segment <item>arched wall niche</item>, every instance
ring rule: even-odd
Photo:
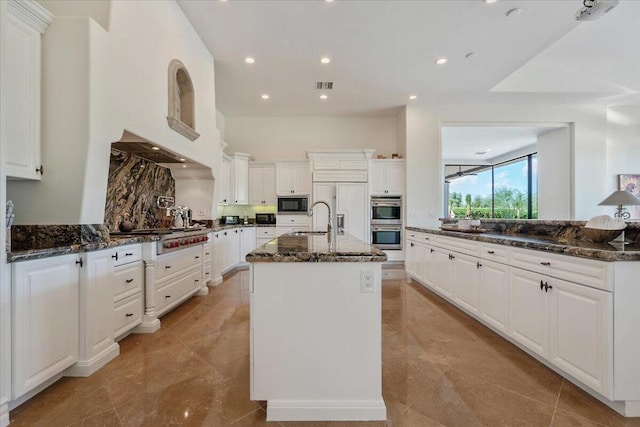
[[[168,116],[167,118],[169,126],[177,132],[193,141],[200,136],[195,129],[195,96],[193,84],[187,69],[181,61],[177,59],[173,59],[169,64],[168,75]]]

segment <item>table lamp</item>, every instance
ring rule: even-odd
[[[640,198],[625,190],[619,190],[614,192],[597,205],[602,206],[617,206],[617,212],[615,212],[614,217],[618,217],[627,220],[631,217],[629,212],[623,212],[623,206],[640,205]],[[624,229],[619,240],[613,241],[625,245]]]

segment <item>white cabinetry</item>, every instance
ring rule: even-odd
[[[232,199],[231,193],[232,177],[231,175],[232,171],[232,158],[225,154],[222,158],[218,190],[220,194],[218,199],[218,203],[223,204],[230,204]]]
[[[272,227],[256,227],[256,247],[259,247],[267,243],[272,240],[276,237],[276,226]]]
[[[112,325],[114,337],[118,339],[122,337],[142,322],[144,307],[144,300],[143,289],[144,285],[143,268],[143,263],[141,255],[141,244],[123,246],[116,249],[112,256],[113,262],[113,277],[112,281],[113,291]]]
[[[285,196],[292,195],[307,195],[311,193],[311,175],[310,166],[308,161],[290,161],[284,162],[276,162],[276,191],[277,195]]]
[[[249,189],[249,205],[276,205],[276,190],[275,165],[271,164],[267,165],[257,164],[250,164],[248,169]]]
[[[203,272],[202,276],[205,283],[209,283],[213,278],[214,271],[213,264],[214,264],[213,259],[213,253],[214,249],[213,247],[213,243],[205,243],[203,246],[203,254],[204,258],[203,267]],[[209,241],[211,242],[212,237],[212,233],[209,233]]]
[[[233,195],[232,199],[234,204],[245,205],[249,203],[249,163],[250,155],[242,153],[235,153],[232,157],[233,181],[232,191]]]
[[[194,247],[183,249],[179,251],[158,256],[155,269],[155,299],[156,309],[159,316],[165,313],[201,289],[202,271],[202,247],[198,245]]]
[[[610,263],[482,243],[478,243],[465,239],[440,236],[425,244],[424,233],[408,231],[407,273],[438,292],[458,306],[515,342],[608,399],[613,398],[613,301]]]
[[[404,160],[371,160],[371,195],[404,195],[405,165]]]
[[[248,253],[252,251],[256,248],[256,228],[252,227],[241,227],[240,230],[240,254],[239,263],[246,263],[245,258]]]
[[[16,399],[58,374],[77,361],[78,355],[78,300],[79,278],[78,270],[81,257],[74,254],[29,261],[12,263],[13,294],[12,399]]]
[[[8,1],[7,6],[8,15],[6,21],[6,42],[0,52],[2,62],[6,64],[3,88],[6,107],[3,111],[2,121],[6,137],[6,142],[4,163],[7,177],[40,180],[44,169],[40,162],[41,143],[40,139],[41,81],[41,35],[52,21],[52,16],[41,6],[34,1]]]
[[[331,206],[332,212],[332,225],[338,233],[341,231],[338,226],[340,221],[343,225],[342,231],[366,242],[370,242],[369,229],[369,219],[367,213],[368,201],[367,188],[367,184],[362,182],[351,182],[321,183],[317,182],[313,184],[313,201],[326,201]],[[328,221],[327,208],[322,205],[318,205],[314,208],[313,215],[313,230],[326,230]]]

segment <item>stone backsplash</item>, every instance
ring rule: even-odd
[[[10,228],[11,232],[11,251],[32,250],[45,249],[70,246],[75,245],[86,245],[109,241],[109,232],[103,224],[87,224],[85,225],[15,225]]]
[[[156,207],[157,196],[168,196],[175,197],[175,181],[172,176],[170,170],[148,161],[132,155],[115,150],[111,150],[104,223],[110,231],[118,231],[118,226],[123,220],[125,213],[129,215],[130,220],[134,222],[136,229],[160,227],[161,221],[165,211]]]

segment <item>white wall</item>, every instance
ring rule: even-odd
[[[397,117],[242,117],[227,116],[225,120],[225,140],[229,145],[228,152],[244,152],[252,154],[256,161],[266,161],[296,159],[306,159],[306,150],[315,149],[345,149],[368,148],[376,149],[374,156],[378,154],[390,155],[397,152]]]
[[[440,167],[440,127],[442,122],[474,124],[493,123],[521,125],[540,124],[554,124],[559,125],[569,123],[573,125],[571,153],[571,160],[568,166],[572,170],[574,187],[572,198],[575,211],[574,219],[586,220],[595,215],[606,213],[604,208],[597,206],[600,201],[609,194],[609,187],[603,178],[607,175],[606,149],[606,110],[604,106],[592,105],[559,106],[549,105],[454,105],[435,107],[413,105],[407,108],[407,198],[408,210],[407,225],[423,226],[427,223],[432,224],[431,215],[441,216],[442,196],[442,173],[434,174]],[[434,164],[434,156],[439,157]],[[428,150],[424,145],[429,144]]]
[[[640,174],[640,105],[632,105],[634,106],[613,107],[607,108],[607,173],[605,182],[609,193],[618,189],[618,174]]]
[[[220,164],[219,134],[216,125],[214,70],[213,59],[177,4],[172,1],[112,1],[108,33],[88,17],[57,17],[43,37],[43,161],[45,172],[42,182],[10,182],[7,193],[15,200],[17,224],[70,224],[103,223],[110,143],[119,139],[125,129],[154,143],[216,170]],[[169,63],[174,58],[180,59],[188,69],[195,89],[196,130],[201,136],[192,142],[169,128],[167,123],[168,103],[167,72]],[[210,210],[214,212],[215,201],[211,200]]]
[[[111,6],[112,1],[100,0],[37,0],[37,2],[47,9],[55,16],[80,17],[90,17],[105,29],[109,30],[109,22]]]
[[[569,166],[571,162],[570,141],[570,127],[552,131],[539,136],[536,144],[537,148],[538,190],[538,219],[572,219],[572,199],[571,195],[572,181],[572,173]]]

